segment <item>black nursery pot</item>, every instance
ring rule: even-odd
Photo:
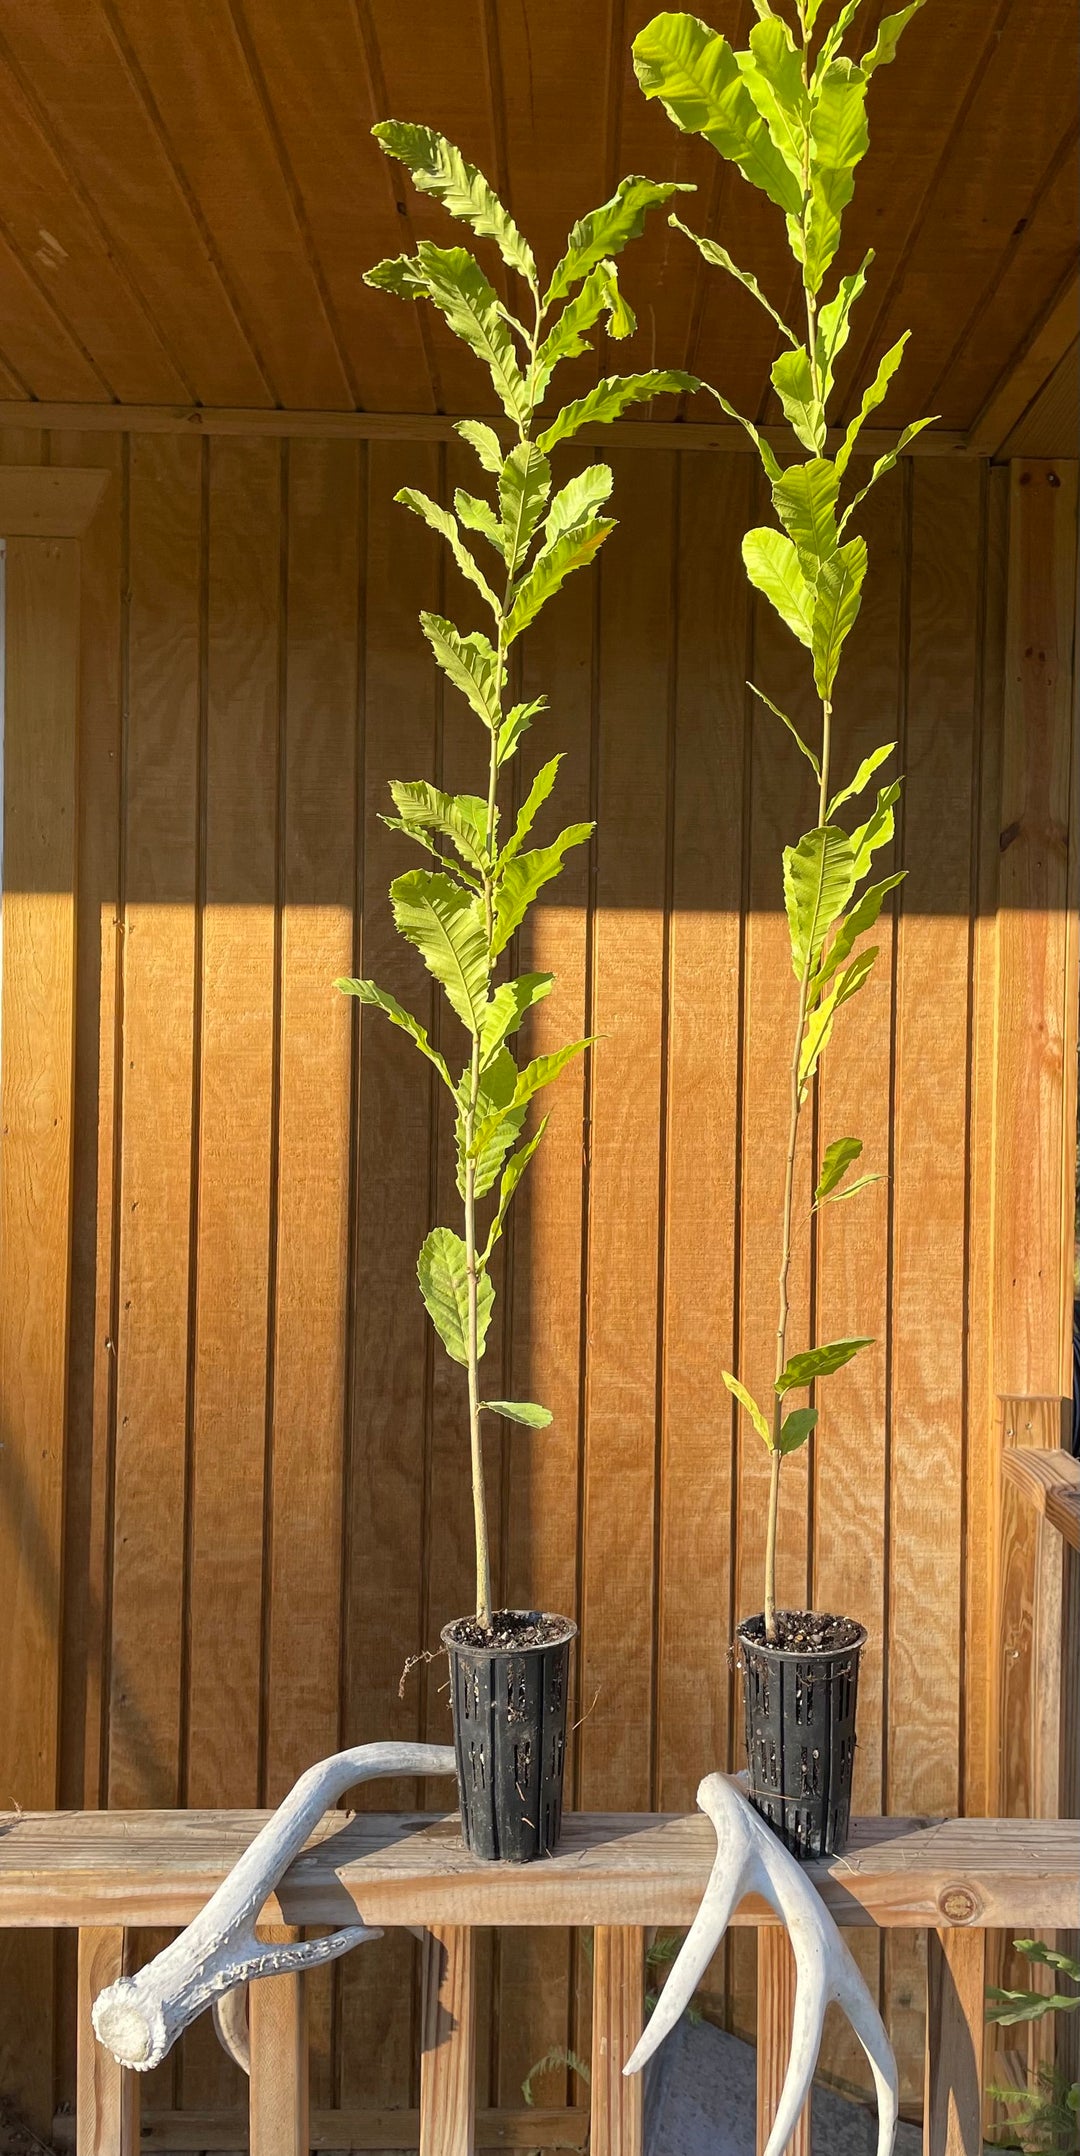
[[[561,1828],[570,1645],[578,1630],[574,1621],[537,1612],[494,1612],[492,1646],[456,1637],[475,1630],[475,1619],[456,1620],[440,1633],[448,1653],[462,1831],[466,1846],[476,1857],[522,1863],[553,1854]],[[513,1631],[540,1631],[541,1641],[513,1641]]]
[[[843,1619],[844,1643],[819,1649],[772,1647],[765,1642],[763,1617],[745,1620],[737,1632],[742,1669],[751,1802],[792,1854],[803,1859],[840,1854],[846,1843],[850,1818],[859,1658],[867,1637],[864,1627]]]

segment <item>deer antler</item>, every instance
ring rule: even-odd
[[[878,2100],[878,2156],[892,2156],[898,2111],[898,2083],[894,2057],[876,2006],[830,1914],[798,1865],[736,1787],[725,1777],[715,1773],[702,1779],[696,1800],[717,1831],[717,1854],[703,1899],[646,2029],[623,2072],[639,2072],[683,2014],[740,1901],[750,1892],[760,1893],[782,1917],[790,1937],[798,1970],[789,2066],[765,2156],[783,2156],[812,2083],[827,2007],[833,2001],[841,2006],[870,2062]]]
[[[312,1766],[299,1780],[192,1923],[158,1956],[133,1976],[123,1977],[100,1994],[91,2014],[96,2035],[122,2065],[144,2072],[161,2063],[187,2024],[216,2001],[215,2020],[224,2047],[241,2063],[244,2046],[242,2000],[225,1998],[251,1978],[288,1972],[324,1963],[382,1933],[361,1925],[343,1927],[316,1941],[270,1945],[257,1939],[255,1923],[269,1896],[324,1814],[346,1790],[367,1779],[383,1776],[453,1775],[456,1766],[452,1747],[422,1744],[372,1743],[344,1751]]]

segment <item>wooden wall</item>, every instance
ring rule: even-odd
[[[440,1662],[403,1669],[472,1598],[463,1382],[433,1350],[413,1271],[421,1236],[453,1204],[444,1122],[409,1043],[331,992],[333,975],[363,968],[427,1016],[426,976],[390,928],[385,887],[410,850],[378,821],[391,775],[474,783],[478,730],[437,681],[415,619],[424,604],[469,614],[428,533],[391,502],[399,485],[452,486],[459,452],[416,443],[61,434],[0,437],[5,461],[108,466],[113,482],[84,546],[70,1429],[62,1567],[64,1620],[57,1800],[66,1805],[250,1805],[277,1801],[301,1766],[346,1741],[448,1733]],[[738,1754],[729,1648],[734,1619],[759,1605],[766,1462],[731,1414],[719,1367],[767,1382],[792,986],[778,882],[779,847],[814,814],[804,765],[745,690],[750,676],[797,718],[806,703],[803,659],[746,594],[737,541],[757,510],[750,457],[626,450],[615,456],[618,533],[524,642],[523,690],[551,697],[522,761],[564,750],[557,813],[599,822],[530,932],[524,958],[559,975],[534,1039],[604,1036],[590,1062],[565,1078],[508,1246],[491,1382],[554,1408],[552,1432],[491,1441],[492,1501],[501,1596],[574,1612],[582,1625],[571,1797],[581,1807],[688,1807],[700,1773]],[[873,570],[839,705],[842,762],[894,734],[907,783],[899,840],[908,878],[871,987],[855,1005],[820,1090],[818,1140],[858,1131],[881,1182],[800,1245],[794,1276],[795,1331],[868,1331],[879,1343],[830,1384],[820,1440],[786,1468],[781,1593],[852,1613],[868,1626],[856,1803],[871,1813],[985,1809],[991,1386],[988,1223],[1007,475],[968,460],[907,460],[867,504]],[[407,2102],[415,2076],[414,2029],[400,2007],[413,1944],[393,1938],[344,1964],[317,2001],[317,2102]],[[563,1935],[507,1937],[489,1950],[490,2098],[513,2102],[531,2061],[568,2035],[587,1968]],[[202,2111],[237,2095],[203,2030],[157,2096]],[[913,2056],[922,1991],[912,1953],[898,1942],[891,1986],[897,2037]],[[737,2013],[752,1990],[748,1948],[729,1967]],[[377,1792],[377,1804],[441,1802],[435,1787]],[[22,2071],[0,2017],[0,2089]],[[61,2094],[70,2044],[62,2011],[57,2039]]]

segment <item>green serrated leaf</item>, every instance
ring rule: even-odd
[[[497,1414],[514,1423],[537,1429],[549,1427],[553,1419],[551,1411],[537,1404],[526,1402],[486,1401],[480,1404],[485,1411]]]
[[[507,1154],[520,1134],[526,1116],[526,1104],[512,1105],[519,1074],[509,1049],[504,1047],[481,1074],[474,1129],[472,1156],[475,1166],[475,1197],[483,1198],[494,1185]],[[467,1069],[456,1092],[459,1108],[455,1131],[457,1154],[457,1187],[461,1198],[465,1195],[464,1167],[466,1144],[464,1113],[471,1073]]]
[[[746,683],[751,691],[785,726],[791,734],[802,754],[810,764],[820,785],[821,773],[818,757],[810,746],[805,742],[792,721],[771,699],[752,682]]]
[[[426,1028],[399,1004],[395,998],[371,980],[341,977],[335,980],[333,986],[342,993],[353,996],[363,1005],[380,1009],[394,1025],[407,1034],[437,1071],[450,1092],[455,1092],[454,1084],[442,1055],[431,1044]]]
[[[835,1018],[842,1006],[864,986],[878,954],[878,947],[874,946],[858,954],[816,1004],[807,1020],[800,1056],[798,1079],[801,1099],[805,1099],[807,1090],[830,1038]]]
[[[562,360],[578,356],[592,348],[589,334],[600,317],[623,307],[614,263],[603,261],[591,271],[578,293],[568,302],[538,348],[531,374],[532,391],[536,404],[542,400],[556,367]]]
[[[832,798],[827,808],[827,821],[831,822],[838,808],[864,790],[870,779],[880,767],[895,751],[897,744],[891,741],[876,749],[863,759],[852,781]]]
[[[797,346],[799,340],[771,303],[754,274],[742,269],[736,264],[726,248],[719,243],[696,233],[682,222],[675,213],[671,213],[667,222],[692,241],[707,262],[723,269],[748,291],[769,315],[791,346]]]
[[[506,564],[509,578],[514,578],[530,544],[550,493],[550,467],[547,459],[533,442],[524,442],[514,448],[503,465],[499,481],[499,495]]]
[[[842,215],[854,192],[854,172],[869,144],[866,110],[867,75],[850,59],[836,58],[815,81],[810,126],[810,198],[805,227],[805,278],[808,289],[816,294],[839,246]]]
[[[469,1309],[467,1255],[464,1241],[450,1228],[435,1228],[427,1237],[420,1251],[417,1270],[423,1300],[448,1353],[454,1361],[467,1367],[469,1360]],[[477,1282],[477,1336],[479,1357],[483,1356],[494,1299],[494,1290],[488,1274],[481,1273]]]
[[[726,40],[698,18],[684,14],[660,14],[633,39],[634,66],[645,97],[659,97],[675,125],[685,132],[702,134],[725,158],[738,165],[744,177],[784,210],[798,217],[802,206],[802,187],[771,135],[746,86],[736,57]]]
[[[812,984],[812,993],[816,998],[824,985],[847,960],[858,938],[874,926],[880,914],[885,897],[904,880],[905,872],[901,871],[864,891],[850,913],[840,922],[833,942],[823,957]]]
[[[813,458],[806,462],[794,465],[782,472],[772,487],[773,504],[786,532],[798,548],[804,572],[811,581],[815,580],[821,565],[832,557],[838,545],[836,507],[839,491],[839,477],[833,464],[825,459]]]
[[[809,648],[812,639],[813,591],[802,570],[796,548],[786,535],[766,526],[749,531],[744,537],[742,547],[743,560],[750,582],[763,594],[800,641]]]
[[[811,80],[812,89],[816,88],[818,83],[839,50],[843,37],[856,16],[864,0],[845,0],[845,4],[824,38],[817,59]],[[816,17],[821,0],[817,0],[813,11]],[[808,16],[808,28],[813,26]]]
[[[843,476],[862,428],[870,414],[881,405],[884,400],[893,377],[901,364],[910,332],[905,332],[885,354],[879,363],[874,379],[864,392],[858,412],[849,424],[836,456],[836,468],[839,475]]]
[[[554,976],[546,973],[530,973],[502,983],[496,988],[484,1013],[480,1033],[480,1052],[482,1068],[492,1061],[511,1034],[517,1030],[527,1012],[550,992]]]
[[[559,442],[576,434],[584,424],[613,422],[629,404],[648,400],[660,394],[691,394],[701,386],[696,377],[678,370],[651,370],[640,375],[605,377],[585,396],[564,407],[538,439],[540,448],[547,454]]]
[[[501,613],[501,607],[470,551],[465,547],[454,515],[418,490],[407,487],[399,490],[394,497],[395,502],[408,508],[449,542],[460,571],[479,591],[497,618]]]
[[[783,856],[785,906],[789,925],[793,968],[800,982],[813,971],[829,930],[843,910],[855,885],[855,857],[847,833],[832,825],[816,828],[803,835],[795,847],[785,848]]]
[[[814,660],[815,681],[822,699],[830,698],[843,646],[860,610],[862,589],[867,567],[866,543],[859,537],[842,544],[819,568],[814,589],[811,644]]]
[[[425,781],[409,782],[391,781],[390,791],[398,812],[397,827],[417,834],[429,831],[448,837],[463,860],[470,867],[481,872],[488,866],[486,823],[488,805],[478,796],[465,795],[453,796]]]
[[[428,127],[390,120],[378,124],[371,130],[385,152],[406,165],[417,188],[439,200],[451,215],[468,223],[479,236],[493,238],[507,264],[535,287],[536,267],[532,251],[483,175],[447,139]]]
[[[821,456],[825,450],[827,432],[824,408],[815,388],[809,357],[804,346],[798,345],[793,350],[781,353],[771,367],[770,376],[787,420],[799,441],[812,455]]]
[[[806,1443],[817,1424],[819,1417],[819,1410],[812,1408],[792,1410],[782,1421],[778,1449],[782,1455],[787,1455],[799,1449]]]
[[[557,592],[568,576],[591,560],[615,525],[615,519],[589,518],[546,544],[518,586],[505,624],[504,643],[507,648],[529,624],[547,601]]]
[[[497,957],[505,947],[539,890],[562,870],[565,852],[591,837],[594,827],[593,823],[582,823],[567,827],[549,847],[519,853],[508,862],[500,878],[495,901],[495,919],[491,945],[492,958]]]
[[[831,1374],[848,1363],[865,1346],[874,1344],[872,1337],[857,1337],[832,1342],[801,1352],[789,1357],[784,1370],[775,1382],[775,1390],[781,1397],[792,1389],[810,1385],[820,1377]]]
[[[416,255],[426,282],[427,295],[443,313],[452,331],[486,363],[502,408],[522,431],[528,423],[530,407],[527,385],[517,359],[510,328],[497,293],[473,257],[463,248],[443,249],[423,240]]]
[[[613,477],[610,467],[604,464],[595,464],[588,467],[569,481],[553,499],[544,524],[547,545],[551,544],[564,533],[589,522],[606,503],[612,491]]]
[[[622,251],[629,241],[642,233],[648,210],[667,201],[676,191],[694,191],[693,183],[657,182],[635,174],[621,180],[612,198],[577,222],[569,234],[565,253],[555,270],[543,303],[545,309],[582,281],[597,263]]]
[[[851,841],[856,860],[856,883],[860,882],[869,869],[873,853],[891,842],[894,832],[894,811],[902,792],[902,782],[895,781],[878,791],[877,802],[871,817],[851,834]]]
[[[842,278],[834,298],[822,306],[818,314],[815,350],[821,384],[822,405],[826,406],[834,384],[835,362],[848,341],[852,308],[865,289],[867,272],[875,256],[872,248],[866,254],[859,270]]]
[[[483,468],[493,474],[498,474],[502,467],[504,451],[494,430],[487,423],[471,420],[462,420],[454,423],[455,431],[472,446]]]
[[[486,1266],[502,1233],[509,1205],[525,1171],[542,1140],[549,1119],[545,1116],[530,1139],[507,1162],[501,1177],[498,1205],[491,1224],[483,1261]]]
[[[862,1190],[879,1182],[882,1177],[877,1173],[867,1173],[833,1192],[822,1202],[832,1204],[844,1202]]]
[[[803,183],[810,112],[809,96],[803,80],[803,56],[786,21],[776,14],[758,23],[750,32],[750,52],[735,55],[748,91],[768,131],[773,146],[779,151],[801,191]]]
[[[819,1203],[833,1191],[845,1175],[848,1168],[861,1156],[863,1145],[861,1140],[849,1137],[832,1141],[825,1150],[818,1182],[815,1191],[815,1201]]]
[[[768,1448],[772,1450],[772,1433],[766,1417],[756,1401],[745,1386],[727,1370],[721,1370],[723,1382],[748,1415],[757,1433]]]
[[[549,708],[547,697],[540,697],[530,702],[518,704],[512,707],[499,727],[497,741],[497,760],[500,768],[514,755],[521,737],[530,727],[533,719]]]
[[[561,752],[543,766],[534,778],[528,794],[518,814],[514,831],[503,850],[500,859],[500,864],[506,864],[518,854],[540,808],[550,795],[562,760]]]
[[[928,426],[935,423],[938,415],[930,415],[906,426],[893,448],[875,461],[869,479],[846,509],[840,521],[841,533],[853,514],[878,480],[894,467],[903,451],[912,440]]]
[[[456,1014],[472,1035],[480,1035],[486,1005],[490,962],[484,926],[475,899],[443,873],[415,870],[395,879],[389,890],[397,930],[417,948],[429,971],[442,986]]]
[[[763,467],[771,484],[780,477],[781,468],[769,442],[754,424],[742,414],[724,397],[709,384],[704,383],[700,386],[714,397],[726,414],[742,426],[756,448]]]
[[[910,4],[882,21],[874,44],[861,63],[863,73],[869,79],[879,66],[891,63],[895,57],[899,39],[906,25],[924,4],[924,0],[912,0]]]
[[[502,560],[506,557],[503,528],[488,502],[457,487],[454,496],[454,510],[460,524],[467,529],[477,532],[486,539]]]
[[[412,256],[399,256],[382,260],[363,274],[363,282],[375,289],[384,290],[402,298],[412,300],[430,296],[428,281],[416,257]]]
[[[500,724],[499,688],[500,672],[497,652],[488,638],[478,631],[463,636],[450,621],[424,610],[419,617],[438,664],[487,726],[492,730]]]
[[[555,1080],[569,1063],[585,1050],[594,1045],[595,1036],[590,1036],[533,1059],[518,1075],[509,1106],[509,1113],[521,1111],[522,1117],[529,1102],[537,1093]],[[491,1134],[486,1124],[480,1123],[474,1138],[474,1150],[478,1153],[486,1145]]]

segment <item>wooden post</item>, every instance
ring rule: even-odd
[[[768,1925],[758,1930],[757,2023],[757,2156],[762,2156],[773,2126],[789,2060],[796,1982],[796,1967],[788,1935],[780,1925]],[[811,2102],[809,2096],[788,2146],[788,2156],[811,2156]]]
[[[78,1940],[76,2136],[76,2156],[136,2156],[140,2146],[139,2076],[120,2067],[94,2036],[90,2010],[98,1993],[125,1973],[125,1933],[121,1928],[81,1928]]]
[[[643,2076],[624,2077],[622,2070],[644,2027],[644,1928],[628,1927],[597,1927],[594,1934],[591,2112],[590,2156],[641,2156],[643,2145]]]
[[[310,2156],[307,2023],[304,1979],[302,1973],[260,1979],[250,1984],[248,1992],[250,2047],[249,2118],[250,2156]],[[292,1942],[301,1936],[296,1928],[272,1927],[262,1936],[276,1942]]]
[[[982,2065],[984,2042],[986,1934],[980,1929],[954,1928],[928,1934],[926,2079],[924,2109],[924,2156],[982,2156]]]
[[[445,1924],[425,1931],[422,1951],[421,2010],[420,2156],[471,2156],[475,2145],[475,1970],[472,1929]]]

